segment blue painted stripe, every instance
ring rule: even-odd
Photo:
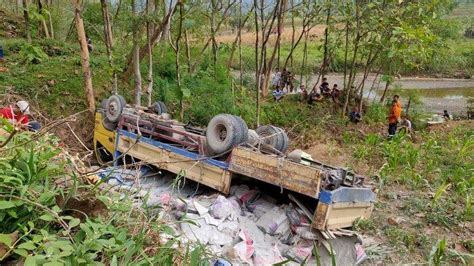
[[[199,160],[203,158],[203,156],[193,152],[188,151],[184,149],[173,146],[165,143],[142,136],[138,141],[149,144],[154,146],[183,156],[190,159],[195,160]],[[222,169],[227,170],[229,166],[228,163],[221,161],[213,159],[206,159],[201,162],[218,167]],[[137,134],[130,132],[124,130],[118,129],[117,133],[117,137],[116,148],[118,145],[119,134],[134,140],[137,139]]]
[[[327,204],[331,204],[332,202],[332,193],[329,191],[324,191],[324,190],[319,193],[319,202],[325,203]]]

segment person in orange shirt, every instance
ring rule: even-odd
[[[394,98],[394,99],[392,102],[392,106],[391,106],[389,115],[388,119],[389,125],[388,129],[389,137],[393,137],[395,134],[397,130],[397,125],[401,115],[401,104]]]

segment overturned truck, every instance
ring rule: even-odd
[[[287,191],[299,193],[314,200],[315,206],[308,206],[312,213],[312,227],[319,230],[326,230],[350,227],[356,219],[370,217],[375,201],[375,194],[370,187],[364,186],[364,178],[348,170],[332,166],[313,160],[298,150],[287,153],[289,141],[287,135],[282,129],[272,126],[261,126],[254,130],[248,129],[246,124],[240,117],[227,114],[220,114],[211,119],[206,129],[191,126],[171,119],[163,102],[156,102],[153,106],[146,108],[129,107],[121,96],[115,95],[103,101],[95,116],[94,145],[98,161],[102,163],[125,164],[138,161],[143,164],[151,165],[187,178],[226,194],[230,192],[232,180],[243,176],[261,181]]]

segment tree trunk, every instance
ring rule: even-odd
[[[27,0],[22,0],[23,10],[23,14],[24,18],[25,26],[26,35],[28,42],[31,42],[31,33],[30,22],[29,18],[28,7]]]
[[[95,111],[95,101],[93,89],[92,85],[91,70],[89,62],[89,53],[87,45],[86,35],[85,33],[83,21],[81,15],[81,11],[80,0],[72,0],[73,5],[74,9],[75,21],[77,31],[78,39],[81,49],[81,62],[84,80],[84,88],[86,96],[87,104],[89,112],[93,115]]]
[[[106,0],[101,0],[102,12],[102,14],[104,22],[104,41],[106,48],[106,53],[107,51],[109,65],[112,69],[113,73],[112,82],[112,88],[113,94],[118,94],[117,74],[115,69],[113,65],[113,56],[112,52],[113,46],[113,38],[111,26],[109,13],[108,9],[108,5]]]
[[[135,0],[130,1],[132,5],[133,27],[133,59],[134,57],[133,64],[135,84],[135,105],[140,107],[141,103],[141,99],[142,81],[140,70],[140,59],[139,36],[139,29],[138,16],[136,8]]]
[[[180,91],[181,95],[179,103],[180,105],[180,118],[182,122],[184,119],[184,95],[182,91],[181,85],[180,66],[180,39],[181,39],[184,15],[183,4],[179,2],[180,8],[180,16],[179,23],[178,32],[175,45],[176,58],[175,61],[176,72],[176,76],[178,91]]]
[[[306,65],[307,57],[307,48],[308,32],[305,32],[304,37],[304,48],[303,59],[301,69],[300,84],[303,84],[303,77],[305,73],[304,73]]]
[[[327,10],[326,23],[325,34],[324,47],[324,51],[323,62],[321,72],[322,78],[324,78],[326,73],[327,68],[329,64],[328,59],[328,39],[329,31],[330,13],[330,7],[328,6]]]
[[[162,34],[162,40],[166,41],[167,40],[169,39],[171,22],[171,17],[168,17],[165,22],[165,23]],[[169,8],[166,0],[163,0],[163,4],[164,14],[169,14],[171,6]],[[170,5],[171,5],[173,1],[170,1]]]
[[[216,38],[215,19],[215,10],[217,9],[216,6],[216,0],[211,0],[212,9],[211,13],[210,22],[211,35],[212,53],[212,60],[214,68],[215,74],[217,70],[217,68],[216,70],[217,60],[217,52],[218,46]]]
[[[191,60],[191,49],[190,49],[188,33],[187,29],[185,27],[184,31],[185,41],[186,57],[187,61],[188,73],[191,73],[191,69],[192,65]]]
[[[166,15],[161,21],[159,25],[154,29],[153,34],[151,38],[152,48],[156,45],[156,42],[160,39],[168,21],[174,13],[176,9],[176,4]],[[133,64],[133,60],[134,52],[133,50],[128,56],[127,62],[121,78],[127,81],[131,74],[132,68],[128,67],[129,66]],[[148,55],[148,44],[146,44],[139,48],[139,59],[141,60],[146,56]]]
[[[295,18],[294,20],[295,15],[294,12],[291,16],[292,33],[291,44],[292,49],[291,50],[284,64],[284,68],[286,68],[288,61],[288,59],[292,60],[290,62],[291,67],[293,67],[293,58],[292,54],[295,44],[295,37],[296,33]],[[294,0],[291,0],[291,9],[293,10],[295,6],[294,5]],[[304,32],[304,28],[303,26],[303,30]],[[304,27],[304,22],[303,25]]]
[[[347,87],[347,65],[348,55],[349,35],[349,18],[347,18],[345,29],[346,31],[345,38],[345,42],[344,61],[344,79],[343,83],[344,83],[343,88],[347,93],[345,94],[349,95],[349,90],[351,89]],[[348,96],[346,96],[344,107],[343,111],[341,115],[343,118],[345,115],[345,111],[347,107],[348,103]]]
[[[272,68],[272,66],[276,53],[277,49],[279,49],[280,42],[281,38],[282,25],[284,25],[284,16],[286,8],[287,1],[286,0],[282,0],[278,9],[278,19],[277,28],[278,26],[277,38],[270,59],[266,68],[265,76],[268,77],[270,76],[270,72]],[[265,87],[268,91],[268,86],[269,78],[266,78]]]
[[[256,90],[256,126],[257,128],[260,124],[260,74],[259,67],[260,69],[259,62],[258,50],[259,44],[259,34],[258,13],[258,0],[254,0],[254,6],[255,28],[255,60]]]
[[[54,30],[52,16],[51,14],[52,10],[52,5],[47,2],[48,10],[49,12],[48,13],[49,27],[51,40],[52,39],[56,38],[54,36]]]
[[[380,103],[383,104],[384,100],[385,100],[386,94],[389,89],[391,83],[390,80],[387,80],[385,88],[382,95],[380,99]]]
[[[113,16],[113,21],[116,21],[120,12],[120,11],[122,4],[122,0],[119,0],[118,3],[116,11],[114,17]]]
[[[37,3],[38,8],[38,12],[41,16],[40,21],[40,28],[44,29],[43,30],[44,36],[49,39],[50,37],[50,36],[49,32],[48,27],[44,18],[42,17],[44,12],[43,11],[43,6],[41,0],[38,0]]]
[[[265,15],[263,11],[264,4],[264,0],[261,0],[260,16],[262,27],[262,39],[260,63],[260,75],[264,79],[261,81],[262,85],[261,84],[262,92],[262,96],[265,97],[268,95],[268,90],[267,81],[271,78],[268,76],[266,76],[266,73],[270,73],[271,69],[267,70],[267,64],[266,53],[267,43],[272,32],[273,25],[277,17],[279,10],[280,5],[280,1],[277,1],[274,9],[271,14],[273,14],[269,20],[265,24],[264,21]],[[270,25],[267,24],[270,23]]]
[[[242,14],[242,0],[240,0],[239,9],[239,33],[238,31],[239,39],[239,45],[238,43],[239,49],[239,79],[240,89],[242,89],[243,85],[243,78],[242,59],[242,35],[242,20],[241,22]],[[251,11],[250,10],[248,14],[250,14],[253,12]]]
[[[148,72],[147,79],[148,83],[146,91],[147,93],[147,105],[148,107],[152,106],[152,102],[153,82],[153,58],[151,40],[151,24],[148,18],[147,20],[146,27],[147,34],[148,56],[149,65],[148,66]],[[147,0],[146,5],[146,9],[147,19],[153,4],[152,0]]]
[[[243,28],[250,16],[250,15],[253,11],[253,8],[255,7],[252,6],[251,10],[248,12],[244,20],[242,22],[241,15],[242,15],[240,12],[239,20],[239,24],[236,37],[232,43],[231,51],[227,65],[230,69],[232,63],[235,51],[237,44],[241,45],[241,33]],[[238,48],[241,49],[241,48],[242,47]]]

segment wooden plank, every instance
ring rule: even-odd
[[[192,160],[189,158],[167,150],[146,143],[140,142],[133,144],[135,141],[125,136],[121,135],[116,149],[121,152],[125,152],[129,155],[144,162],[154,165],[159,168],[177,174],[182,174],[188,178],[226,194],[230,192],[231,175],[230,171],[225,170],[216,166],[210,165],[202,161]]]
[[[276,185],[289,190],[309,196],[313,198],[318,198],[320,187],[320,170],[312,167],[296,163],[277,156],[262,154],[243,147],[238,147],[233,150],[229,169],[234,172],[272,184]]]
[[[338,228],[351,227],[356,219],[361,218],[369,218],[372,212],[373,208],[373,204],[369,202],[361,202],[357,203],[336,203],[329,205],[328,214],[326,224],[326,229],[334,229]]]
[[[326,226],[326,222],[330,211],[329,206],[330,205],[319,202],[321,203],[318,203],[316,210],[314,214],[312,226],[317,229],[320,230],[324,230]]]

